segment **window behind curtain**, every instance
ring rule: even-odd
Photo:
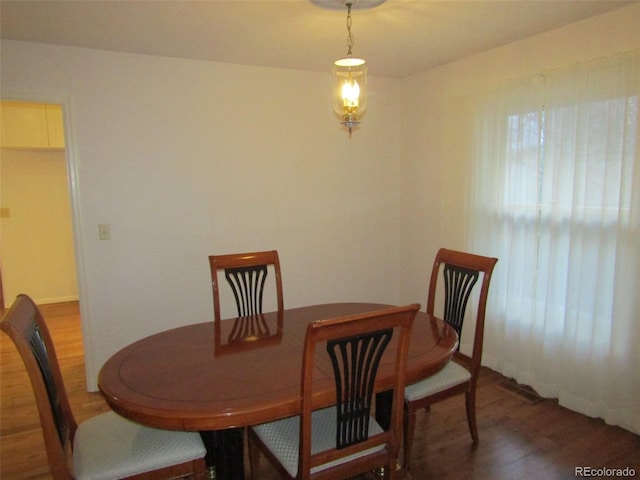
[[[504,220],[523,227],[522,235],[528,236],[529,247],[521,260],[530,266],[532,275],[528,279],[527,290],[518,292],[553,314],[550,319],[560,331],[568,315],[578,320],[588,317],[610,325],[613,309],[614,271],[618,228],[627,229],[632,176],[624,174],[633,170],[637,125],[638,97],[632,96],[627,98],[602,99],[577,105],[552,108],[541,107],[540,111],[509,115],[506,123],[507,135],[506,153],[507,173],[504,178],[503,203]],[[581,263],[578,275],[570,276],[571,269],[566,267],[574,255]],[[608,329],[602,328],[597,341],[609,343]],[[546,288],[552,268],[557,278],[552,289]],[[591,342],[591,338],[583,335],[584,341]],[[572,302],[571,295],[579,296]]]
[[[473,179],[475,192],[471,225],[472,249],[499,257],[500,261],[489,301],[495,317],[487,321],[485,355],[488,365],[533,386],[546,396],[560,397],[561,403],[589,415],[605,417],[636,431],[640,430],[640,414],[635,404],[640,396],[640,346],[636,341],[640,336],[638,299],[640,243],[639,228],[640,168],[638,158],[638,98],[640,78],[639,57],[637,53],[553,72],[533,81],[516,82],[477,100]],[[629,395],[621,395],[619,383],[625,383],[624,389]],[[619,381],[609,378],[618,374]]]

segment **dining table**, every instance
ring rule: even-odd
[[[217,480],[240,480],[244,478],[243,433],[245,427],[300,414],[301,402],[301,369],[306,329],[309,323],[319,320],[380,310],[392,306],[375,303],[352,303],[343,302],[290,308],[249,317],[232,318],[218,322],[197,322],[157,333],[132,343],[109,358],[99,371],[98,386],[111,409],[125,417],[145,425],[165,429],[201,432],[207,450],[207,464],[214,469]],[[413,323],[406,373],[406,383],[413,383],[436,373],[449,361],[457,348],[459,339],[454,329],[441,319],[419,311]],[[314,408],[322,408],[335,403],[335,385],[327,352],[319,351],[316,369],[314,379],[319,393],[314,399]],[[392,360],[383,358],[377,375],[375,416],[384,428],[388,425]]]

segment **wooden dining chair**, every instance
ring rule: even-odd
[[[217,324],[221,319],[220,292],[220,284],[218,276],[218,272],[222,270],[235,298],[238,317],[257,315],[262,313],[264,292],[266,279],[270,268],[274,270],[277,308],[279,312],[283,312],[283,292],[279,258],[276,250],[260,252],[232,254],[209,256],[213,292],[214,312],[214,318]]]
[[[243,345],[243,348],[256,348],[281,340],[284,309],[282,279],[278,251],[268,251],[215,255],[209,256],[210,269],[213,294],[214,318],[214,343],[216,355],[222,355],[236,351]],[[201,432],[208,448],[208,464],[216,464],[216,470],[222,472],[222,476],[233,469],[233,464],[243,464],[243,446],[246,428],[226,429],[224,435],[219,432]],[[221,292],[223,284],[218,275],[224,271],[224,277],[234,296],[238,317],[228,337],[222,338]],[[263,323],[263,304],[265,288],[269,271],[273,271],[277,312],[277,324],[273,329],[265,328],[269,325]],[[247,334],[261,340],[246,342]],[[257,337],[250,333],[250,329],[260,333]]]
[[[454,361],[449,362],[440,372],[417,383],[405,386],[404,434],[404,468],[409,471],[414,435],[417,410],[454,395],[465,393],[467,420],[473,442],[478,443],[475,408],[476,384],[481,364],[486,303],[492,272],[498,259],[445,249],[438,250],[432,269],[428,294],[427,313],[433,315],[439,275],[441,270],[444,284],[444,313],[443,318],[461,337],[467,304],[473,290],[481,274],[482,278],[477,307],[474,340],[471,357],[458,352],[454,356]]]
[[[415,304],[404,307],[397,307],[356,315],[316,321],[308,325],[305,339],[301,375],[301,415],[255,426],[249,428],[249,449],[252,477],[256,472],[261,451],[286,479],[345,479],[383,467],[387,479],[395,478],[397,461],[401,439],[403,396],[408,348],[412,323],[420,306]],[[390,427],[385,431],[370,414],[375,382],[379,367],[392,375],[392,380],[384,387],[393,389],[393,396]],[[331,402],[334,406],[313,411],[317,398],[317,386],[323,384],[323,379],[315,378],[314,371],[322,369],[331,362],[335,379],[335,395]],[[387,362],[380,362],[388,346]],[[321,351],[325,345],[326,355]]]
[[[103,413],[78,424],[73,416],[52,339],[47,326],[37,306],[28,295],[19,295],[11,307],[3,316],[0,327],[13,341],[24,363],[31,382],[41,423],[48,460],[52,476],[56,480],[110,480],[127,478],[139,480],[164,479],[190,476],[195,479],[205,479],[205,448],[198,433],[160,430],[143,426],[128,420],[112,412]]]

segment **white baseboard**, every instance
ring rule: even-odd
[[[34,302],[39,305],[58,303],[74,301],[78,301],[79,297],[76,295],[74,296],[69,296],[52,298],[38,299],[34,299]]]

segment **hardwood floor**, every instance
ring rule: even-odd
[[[574,479],[576,467],[609,468],[633,468],[640,479],[640,437],[620,428],[607,425],[600,420],[589,418],[558,406],[556,401],[537,398],[534,393],[516,388],[501,375],[484,368],[479,381],[477,413],[480,444],[473,449],[466,422],[463,397],[451,399],[434,405],[429,412],[419,412],[412,470],[414,480],[505,479]],[[0,340],[0,477],[4,480],[51,480],[33,396],[26,372],[11,341],[2,333]],[[99,393],[87,393],[84,372],[84,362],[78,306],[76,302],[40,306],[50,326],[73,409],[79,422],[107,410],[107,406]],[[267,480],[278,478],[264,459],[256,478]],[[590,478],[615,478],[603,475]]]

